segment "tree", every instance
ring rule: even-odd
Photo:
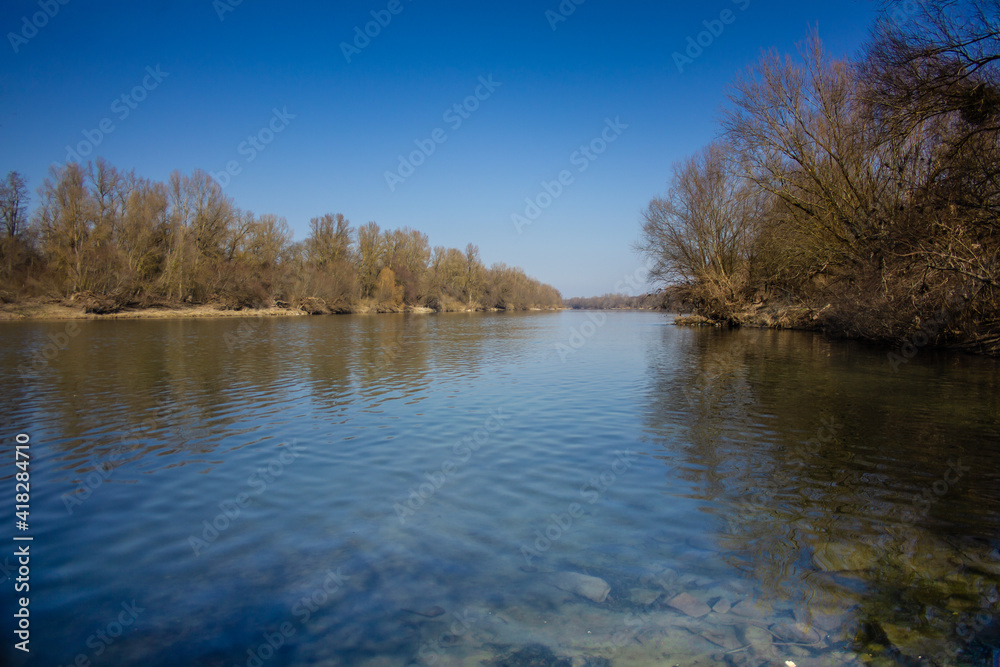
[[[819,274],[829,264],[867,262],[871,257],[871,245],[886,235],[887,227],[903,193],[898,190],[898,180],[889,176],[898,167],[896,146],[882,142],[883,135],[858,94],[858,84],[848,63],[828,59],[815,32],[800,48],[801,63],[769,53],[732,87],[732,107],[725,113],[725,128],[747,178],[762,190],[778,198],[784,205],[783,214],[791,218],[803,249],[799,259],[805,274]]]
[[[397,284],[394,272],[389,267],[383,267],[377,277],[374,295],[375,299],[379,304],[392,307],[396,307],[402,304],[403,294],[403,288]]]
[[[62,167],[52,167],[40,190],[42,202],[38,215],[38,223],[43,250],[47,256],[61,290],[70,293],[91,288],[88,272],[92,265],[89,255],[90,241],[97,215],[97,207],[86,186],[86,174],[78,163],[69,163]]]
[[[403,302],[416,305],[421,299],[421,281],[427,269],[430,251],[427,235],[408,228],[403,228],[390,231],[386,230],[383,234],[385,249],[385,265],[392,269],[397,283],[403,291]]]
[[[251,224],[244,245],[244,253],[249,264],[260,269],[274,269],[279,265],[291,242],[292,232],[285,218],[270,214],[264,214]]]
[[[654,198],[643,215],[642,239],[638,247],[652,262],[651,278],[665,284],[679,283],[688,286],[690,298],[713,317],[731,319],[751,295],[750,274],[762,221],[762,197],[751,181],[733,172],[727,160],[729,147],[716,142],[697,155],[675,166],[670,189],[666,198]]]
[[[870,82],[868,91],[889,120],[908,132],[928,119],[958,112],[968,125],[967,133],[995,130],[1000,98],[998,87],[1000,71],[1000,0],[911,0],[892,2],[897,9],[886,13],[875,26],[874,39],[867,45],[865,57],[859,64],[861,79]],[[901,9],[906,9],[903,20],[895,18]]]
[[[328,214],[319,217],[315,217],[310,220],[310,233],[305,246],[309,262],[322,269],[329,269],[339,263],[349,261],[351,255],[352,231],[349,221],[341,214]]]
[[[461,280],[461,288],[465,302],[470,304],[475,302],[483,297],[484,279],[484,268],[480,259],[478,246],[469,242],[466,248],[463,274]]]
[[[357,255],[358,275],[362,293],[365,298],[372,298],[375,292],[377,279],[383,265],[383,253],[385,245],[378,224],[374,222],[370,222],[357,229]]]
[[[98,158],[94,162],[53,167],[39,190],[39,205],[25,225],[28,192],[22,176],[12,171],[0,187],[0,301],[27,296],[71,295],[92,312],[112,312],[122,307],[187,302],[214,302],[228,309],[256,308],[280,302],[298,306],[311,313],[352,312],[363,298],[389,308],[427,303],[450,310],[479,307],[485,287],[477,248],[434,250],[436,271],[429,266],[432,255],[426,234],[407,228],[382,230],[372,221],[355,232],[343,214],[327,214],[310,220],[310,235],[302,242],[292,244],[292,232],[285,217],[240,210],[204,170],[188,175],[174,171],[166,183],[148,181]],[[558,304],[558,292],[523,276],[513,278],[522,295],[517,304]]]
[[[30,197],[26,182],[23,176],[15,171],[10,171],[0,185],[0,226],[0,230],[6,238],[16,239],[26,225],[26,212]]]
[[[30,196],[25,179],[17,171],[10,171],[0,185],[0,263],[0,275],[6,283],[12,278],[16,268],[24,263],[28,248],[23,237],[23,231],[27,225],[26,214]]]
[[[205,171],[198,169],[189,177],[175,171],[170,176],[168,191],[171,218],[170,247],[164,277],[169,293],[178,299],[202,301],[214,291],[214,282],[218,276],[218,263],[225,258],[225,241],[231,237],[233,223],[237,221],[237,213],[231,199],[224,194],[220,186]]]

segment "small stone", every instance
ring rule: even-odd
[[[846,609],[843,613],[830,613],[835,610],[817,608],[813,609],[803,608],[795,608],[794,613],[795,619],[800,623],[808,624],[830,634],[842,626],[847,615]]]
[[[741,601],[730,609],[730,613],[736,614],[747,618],[756,619],[763,619],[768,615],[769,609],[765,609],[763,605],[755,602],[748,598]]]
[[[712,607],[713,611],[720,614],[725,614],[729,612],[732,607],[731,603],[727,599],[723,597],[716,602]]]
[[[736,637],[735,631],[731,628],[717,629],[707,629],[701,630],[698,634],[703,638],[710,642],[727,650],[735,650],[741,646],[740,640]]]
[[[830,542],[821,544],[814,552],[813,561],[819,570],[825,572],[838,572],[866,570],[876,565],[878,560],[878,553],[871,546],[861,543]]]
[[[814,644],[820,641],[822,637],[818,631],[804,623],[778,623],[770,626],[771,632],[778,637],[787,642],[809,644]]]
[[[633,604],[642,605],[648,605],[652,604],[660,597],[661,593],[653,590],[638,588],[634,588],[629,590],[630,596],[630,600]]]
[[[743,634],[745,642],[753,647],[755,651],[763,653],[768,651],[772,647],[773,641],[771,633],[767,630],[756,626],[751,625],[744,628]]]
[[[646,578],[643,578],[642,582],[647,585],[657,584],[667,592],[672,591],[677,584],[677,572],[668,568]]]
[[[570,592],[598,603],[604,603],[611,589],[609,584],[602,579],[588,575],[572,572],[563,572],[552,575],[550,581],[556,587],[565,591]]]
[[[689,586],[695,584],[698,580],[700,578],[690,572],[679,577],[677,583],[682,586]]]
[[[697,618],[707,615],[712,610],[709,606],[703,602],[686,593],[681,593],[666,603],[676,609],[689,616]]]

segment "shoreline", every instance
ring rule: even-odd
[[[0,303],[0,322],[58,321],[75,320],[118,320],[153,319],[236,318],[303,317],[325,315],[356,314],[435,314],[443,312],[509,312],[498,309],[486,309],[436,310],[427,306],[378,307],[360,304],[339,311],[327,313],[313,313],[300,308],[277,306],[236,310],[220,308],[217,304],[158,306],[139,308],[125,308],[113,313],[88,313],[84,305],[59,301],[51,302]],[[560,310],[564,308],[529,308],[520,312],[529,312],[547,310]]]

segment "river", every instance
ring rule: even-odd
[[[1000,364],[994,360],[911,347],[904,363],[890,361],[884,349],[802,332],[679,328],[657,312],[565,313],[409,315],[0,323],[5,456],[0,472],[0,525],[6,526],[3,654],[11,665],[459,665],[614,665],[905,664],[908,659],[984,666],[1000,642]],[[25,531],[15,528],[15,474],[30,472],[30,514]],[[29,596],[30,654],[14,648],[21,596]],[[19,568],[15,549],[30,544],[29,592],[15,592]],[[16,468],[16,434],[23,434],[31,464]]]

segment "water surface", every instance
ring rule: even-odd
[[[1000,571],[1000,369],[994,360],[922,351],[895,371],[884,350],[801,332],[677,328],[659,313],[556,313],[194,320],[3,323],[0,366],[6,451],[19,431],[31,435],[30,530],[16,531],[11,500],[0,505],[8,535],[31,535],[31,654],[14,651],[10,621],[2,650],[12,665],[69,665],[81,655],[93,665],[517,665],[589,665],[798,664],[984,664],[996,645]],[[566,572],[601,578],[611,591],[599,602],[566,585]],[[15,610],[12,546],[2,612],[10,620]],[[0,473],[8,500],[15,493],[13,453]]]

